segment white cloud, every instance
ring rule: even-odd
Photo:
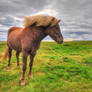
[[[0,24],[0,30],[5,31],[8,29],[10,28],[6,26],[4,26]]]
[[[61,19],[61,21],[60,25],[63,35],[65,39],[68,38],[79,39],[81,35],[81,38],[85,40],[85,38],[88,39],[92,39],[92,37],[90,35],[92,34],[91,30],[92,30],[92,0],[61,0],[53,0],[50,4],[50,1],[48,0],[30,0],[0,0],[0,31],[6,31],[7,33],[8,28],[12,26],[23,26],[24,16],[29,16],[35,14],[45,14],[52,15],[56,17]],[[89,32],[91,34],[83,34],[79,35],[75,32]],[[75,34],[73,33],[72,35],[69,33],[74,32],[76,33]]]
[[[52,15],[50,16],[54,15],[52,16],[57,17],[59,14],[57,9],[54,5],[53,3],[46,5],[43,9],[38,11],[38,12],[32,14],[32,15],[37,14],[41,14]]]
[[[53,13],[53,16],[57,16],[58,14],[58,12],[54,11],[56,10],[50,9],[46,8],[48,9],[43,9],[42,11],[38,11],[38,12],[34,14],[41,14],[52,15]]]

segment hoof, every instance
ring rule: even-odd
[[[20,65],[16,66],[20,69]]]
[[[9,71],[10,67],[10,66],[8,66],[7,68]]]
[[[22,79],[20,85],[23,86],[25,86],[25,81],[23,80]]]
[[[32,78],[32,74],[31,75],[30,73],[29,78]]]

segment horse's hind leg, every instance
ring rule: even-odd
[[[16,54],[17,62],[17,66],[20,67],[19,62],[19,53],[21,52],[17,51]]]
[[[10,48],[8,48],[9,54],[8,66],[8,68],[10,68],[10,64],[12,53],[12,49]]]

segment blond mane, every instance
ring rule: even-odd
[[[53,16],[41,15],[33,15],[35,16],[31,16],[25,17],[24,26],[27,27],[33,25],[35,22],[37,27],[38,25],[38,27],[41,26],[45,26],[45,27],[49,25],[50,23],[50,27],[52,27],[59,23],[60,20],[58,20],[54,17]]]

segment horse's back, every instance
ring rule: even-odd
[[[18,27],[13,27],[9,29],[8,34],[8,38],[7,42],[9,47],[16,50],[20,50],[21,48],[21,33],[23,29],[24,28]]]
[[[11,27],[8,31],[8,37],[10,33],[16,30],[20,31],[20,30],[24,29],[20,27]]]

